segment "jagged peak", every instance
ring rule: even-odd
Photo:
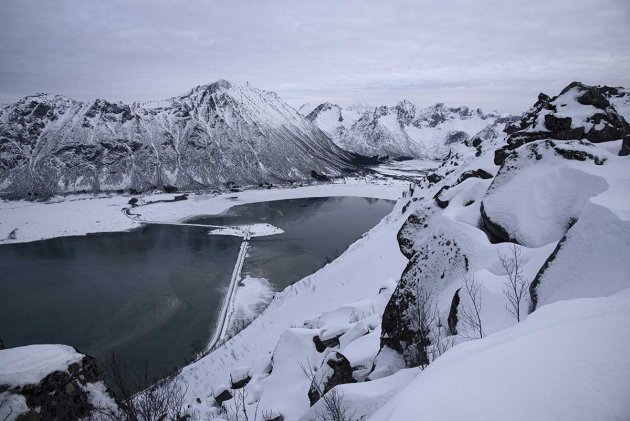
[[[329,102],[325,102],[320,104],[311,111],[306,117],[308,120],[313,121],[323,112],[334,109],[337,109],[340,114],[341,112],[341,107],[337,104],[336,104]]]

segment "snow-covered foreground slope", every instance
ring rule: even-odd
[[[215,189],[234,184],[274,183],[310,179],[313,172],[336,176],[355,168],[352,162],[353,156],[338,147],[314,125],[274,94],[251,87],[220,80],[211,84],[197,87],[183,95],[162,101],[125,104],[100,100],[84,103],[60,96],[41,94],[31,96],[0,108],[0,191],[13,197],[40,198],[63,192],[132,190],[143,191],[172,186],[190,189]]]
[[[630,360],[623,350],[629,344],[630,292],[629,270],[626,256],[630,255],[630,175],[627,156],[619,156],[623,140],[612,137],[597,143],[579,139],[567,140],[554,126],[510,149],[509,136],[522,136],[528,126],[524,122],[520,131],[483,130],[467,142],[453,146],[447,158],[421,182],[407,191],[387,218],[330,265],[279,294],[257,320],[217,350],[182,371],[181,376],[189,382],[188,399],[195,410],[223,419],[235,419],[235,411],[243,414],[309,420],[328,415],[332,401],[351,419],[469,418],[474,419],[621,419],[630,412],[630,384],[626,381]],[[606,125],[589,126],[595,115],[573,118],[577,131],[608,130]],[[582,101],[587,88],[576,93],[569,89],[553,101],[567,103]],[[511,274],[521,286],[517,308],[506,292]],[[612,105],[605,105],[607,118],[619,121],[617,134],[625,132],[627,124]],[[535,110],[523,120],[544,116],[547,111]],[[405,257],[388,249],[397,244]],[[499,164],[495,158],[508,151]]]
[[[482,420],[573,420],[627,420],[630,416],[630,344],[630,290],[625,290],[610,297],[561,301],[541,308],[521,323],[480,340],[460,344],[444,354],[414,379],[370,419],[374,421],[431,419],[436,421],[461,419]]]
[[[306,106],[301,107],[300,112],[313,122],[339,146],[346,150],[368,156],[373,156],[397,158],[402,157],[412,157],[430,159],[441,159],[448,153],[450,145],[465,142],[485,127],[503,121],[496,112],[485,113],[480,109],[473,110],[465,106],[455,107],[448,107],[440,103],[420,110],[409,101],[403,100],[393,107],[381,106],[377,107],[357,106],[342,107],[336,104],[324,103],[316,107]]]

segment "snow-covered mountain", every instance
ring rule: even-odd
[[[451,144],[463,142],[498,119],[499,115],[495,112],[486,113],[480,109],[473,110],[465,106],[455,107],[448,107],[441,103],[420,110],[411,102],[404,100],[392,107],[385,106],[371,107],[360,105],[345,107],[326,102],[315,107],[306,103],[299,111],[316,124],[339,146],[347,150],[363,155],[395,158],[412,157],[435,159],[442,159],[448,152]]]
[[[196,87],[186,94],[163,101],[135,103],[129,105],[98,100],[86,103],[55,95],[40,94],[28,97],[0,109],[0,190],[15,196],[45,196],[59,192],[112,190],[125,189],[143,190],[171,186],[187,188],[217,188],[230,183],[247,184],[266,182],[284,182],[311,178],[312,173],[338,175],[351,168],[352,155],[340,149],[314,125],[281,100],[275,93],[263,91],[250,86],[220,80],[212,84]]]

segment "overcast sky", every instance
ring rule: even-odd
[[[521,112],[533,103],[539,91],[554,94],[574,79],[589,83],[630,86],[630,0],[504,1],[319,1],[202,1],[122,0],[118,1],[4,0],[0,1],[0,102],[9,102],[36,92],[58,93],[83,100],[98,98],[127,101],[169,98],[220,78],[250,83],[262,89],[273,90],[294,106],[307,102],[392,104],[405,97],[422,106],[438,102],[494,108],[504,112]]]

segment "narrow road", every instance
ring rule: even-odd
[[[231,316],[234,310],[234,302],[239,281],[241,277],[241,272],[249,244],[249,233],[247,233],[241,245],[235,266],[232,275],[228,289],[228,291],[224,298],[218,320],[215,326],[214,332],[212,337],[205,349],[206,353],[211,351],[219,342],[223,340],[228,332]]]

